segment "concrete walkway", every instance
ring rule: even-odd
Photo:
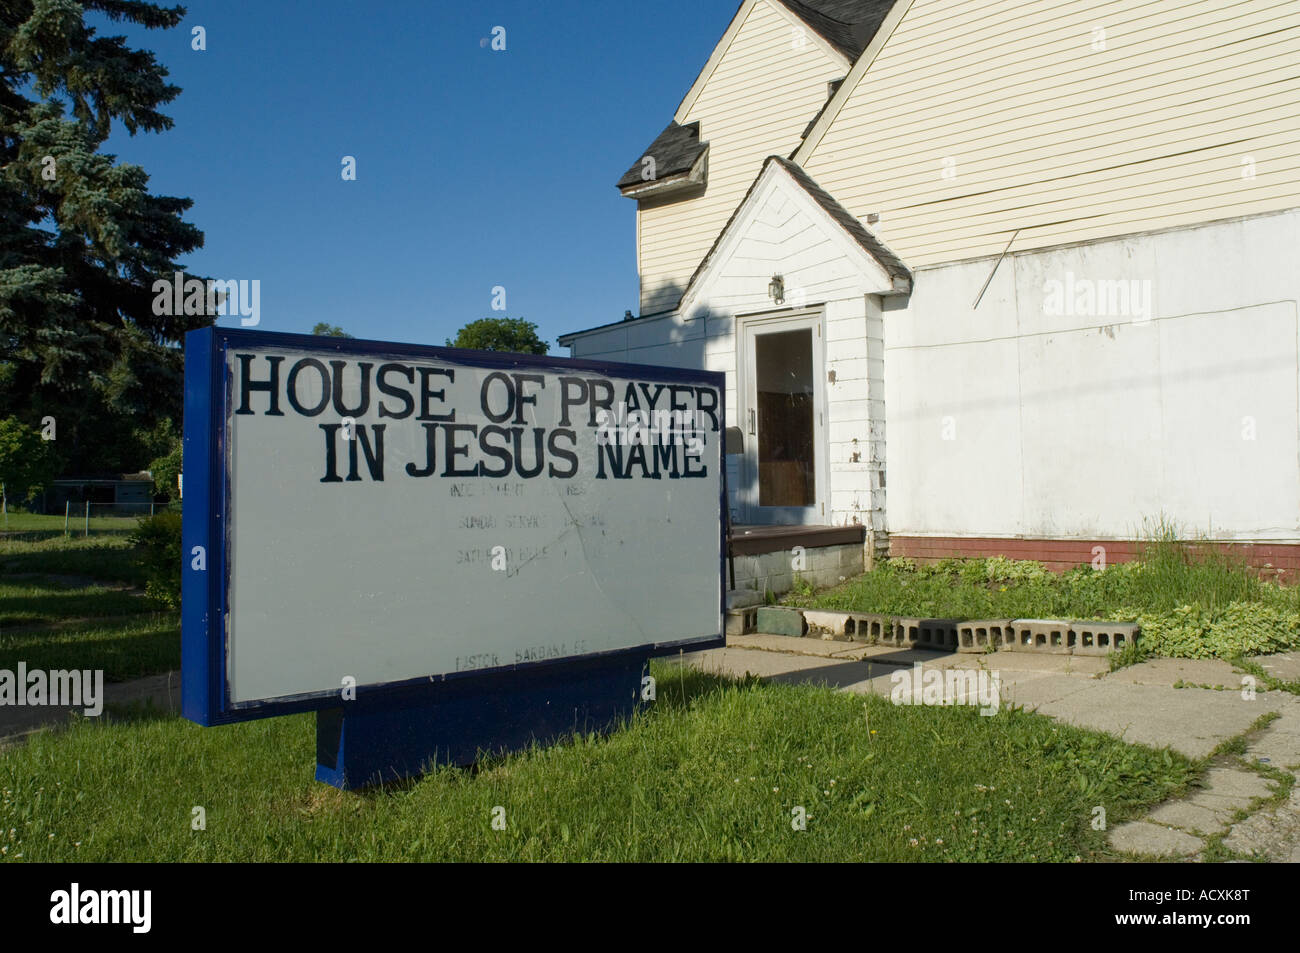
[[[1200,784],[1183,799],[1158,806],[1144,818],[1112,828],[1109,839],[1116,851],[1138,857],[1193,860],[1245,858],[1300,862],[1300,783],[1282,798],[1280,778],[1287,773],[1300,782],[1300,696],[1267,689],[1264,683],[1222,661],[1155,659],[1111,673],[1104,658],[1017,653],[953,654],[773,635],[730,636],[726,648],[682,656],[682,661],[701,670],[740,676],[750,673],[776,682],[821,684],[848,692],[889,696],[893,687],[892,674],[920,662],[926,669],[975,669],[998,674],[1002,703],[1018,705],[1078,726],[1108,732],[1127,741],[1159,748],[1166,746],[1195,760],[1205,759],[1232,738],[1242,741],[1209,759]],[[1294,678],[1300,671],[1300,652],[1254,660],[1277,678]],[[1263,715],[1273,720],[1258,728]]]
[[[106,715],[110,706],[145,702],[149,702],[162,711],[178,711],[180,706],[180,672],[174,672],[118,683],[104,684],[104,706]],[[7,706],[0,706],[0,750],[23,741],[32,733],[52,727],[64,726],[74,717],[82,714],[84,709],[80,707],[45,706]]]

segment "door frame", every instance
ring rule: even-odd
[[[761,312],[736,316],[737,382],[737,422],[742,431],[744,451],[740,461],[740,482],[737,498],[741,521],[761,525],[816,525],[825,523],[829,506],[829,443],[826,383],[826,322],[824,306]],[[814,504],[809,507],[759,507],[756,387],[756,372],[750,338],[755,333],[801,329],[806,328],[812,331],[812,361],[814,429]],[[755,427],[751,434],[750,412],[754,413]]]

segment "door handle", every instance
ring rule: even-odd
[[[755,435],[756,431],[756,415],[754,409],[750,408],[748,411],[748,417],[749,435]]]

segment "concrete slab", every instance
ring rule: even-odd
[[[730,610],[753,607],[763,604],[764,600],[763,594],[753,590],[736,589],[727,591],[727,608]]]
[[[751,633],[743,635],[728,637],[727,646],[740,648],[798,655],[808,655],[822,657],[829,657],[840,651],[845,651],[850,647],[843,643],[813,638],[774,634]]]
[[[1004,672],[1036,672],[1098,676],[1109,673],[1109,663],[1105,658],[1085,656],[1006,652],[994,653],[974,656],[983,660],[985,669],[997,669]]]
[[[1254,701],[1244,701],[1238,693],[1189,688],[1184,689],[1119,682],[1109,678],[1086,680],[1074,678],[1075,689],[1057,698],[1049,698],[1035,707],[1038,711],[1084,727],[1110,732],[1126,740],[1159,748],[1166,745],[1193,759],[1205,757],[1222,742],[1243,732],[1262,714],[1291,704],[1283,693],[1258,694]],[[1032,681],[1025,688],[1035,688],[1040,684]]]
[[[1163,826],[1171,826],[1190,832],[1198,832],[1204,836],[1224,831],[1229,825],[1233,814],[1226,810],[1219,810],[1186,801],[1174,801],[1162,805],[1148,815],[1147,820]]]
[[[1234,826],[1223,842],[1228,849],[1278,862],[1300,863],[1300,787],[1294,788],[1288,800],[1277,807],[1259,812]]]
[[[770,651],[728,647],[680,656],[682,662],[707,672],[740,677],[751,674],[782,684],[815,684],[848,691],[889,695],[892,685],[890,676],[899,670],[898,666],[878,664],[870,660],[856,661],[806,655],[796,656]],[[677,661],[676,656],[664,660],[671,664]]]
[[[1300,681],[1300,650],[1272,655],[1251,657],[1251,661],[1259,665],[1267,672],[1274,677],[1284,681]]]
[[[790,608],[762,606],[757,608],[757,617],[756,628],[759,633],[782,635],[800,637],[807,633],[807,625],[801,612]]]
[[[1274,767],[1290,770],[1300,770],[1300,701],[1282,710],[1281,717],[1275,720],[1261,733],[1250,741],[1244,755],[1248,758],[1266,760]]]
[[[1208,770],[1202,780],[1202,788],[1188,800],[1195,803],[1218,809],[1229,809],[1246,808],[1255,798],[1266,798],[1275,793],[1274,788],[1266,779],[1252,771],[1226,767],[1215,767]]]
[[[1207,685],[1212,686],[1221,685],[1228,689],[1240,691],[1242,674],[1228,663],[1215,659],[1182,659],[1156,658],[1123,668],[1109,675],[1107,680],[1127,684],[1172,686],[1179,683],[1195,686]]]
[[[1134,821],[1122,825],[1112,830],[1109,840],[1114,849],[1126,852],[1158,856],[1186,856],[1199,852],[1203,842],[1198,838],[1179,830],[1143,821]]]

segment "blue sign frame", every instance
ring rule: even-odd
[[[339,690],[298,695],[283,699],[232,703],[226,682],[230,525],[230,475],[226,467],[227,443],[226,423],[233,393],[233,379],[226,369],[229,348],[278,347],[324,354],[343,352],[367,356],[400,354],[415,360],[430,359],[463,366],[504,370],[528,368],[561,372],[584,371],[621,378],[709,386],[717,389],[719,420],[725,429],[725,375],[717,372],[647,365],[469,350],[356,339],[211,327],[186,334],[183,456],[182,605],[182,715],[201,725],[210,726],[314,710],[349,708],[356,702],[341,702]],[[534,684],[539,670],[590,667],[593,660],[608,662],[725,646],[725,634],[720,630],[716,636],[654,643],[596,653],[383,683],[356,686],[368,709],[376,706],[405,707],[462,697],[480,687],[496,692]],[[719,449],[719,539],[720,621],[726,614],[726,474]],[[202,548],[206,569],[195,569],[198,547]]]

